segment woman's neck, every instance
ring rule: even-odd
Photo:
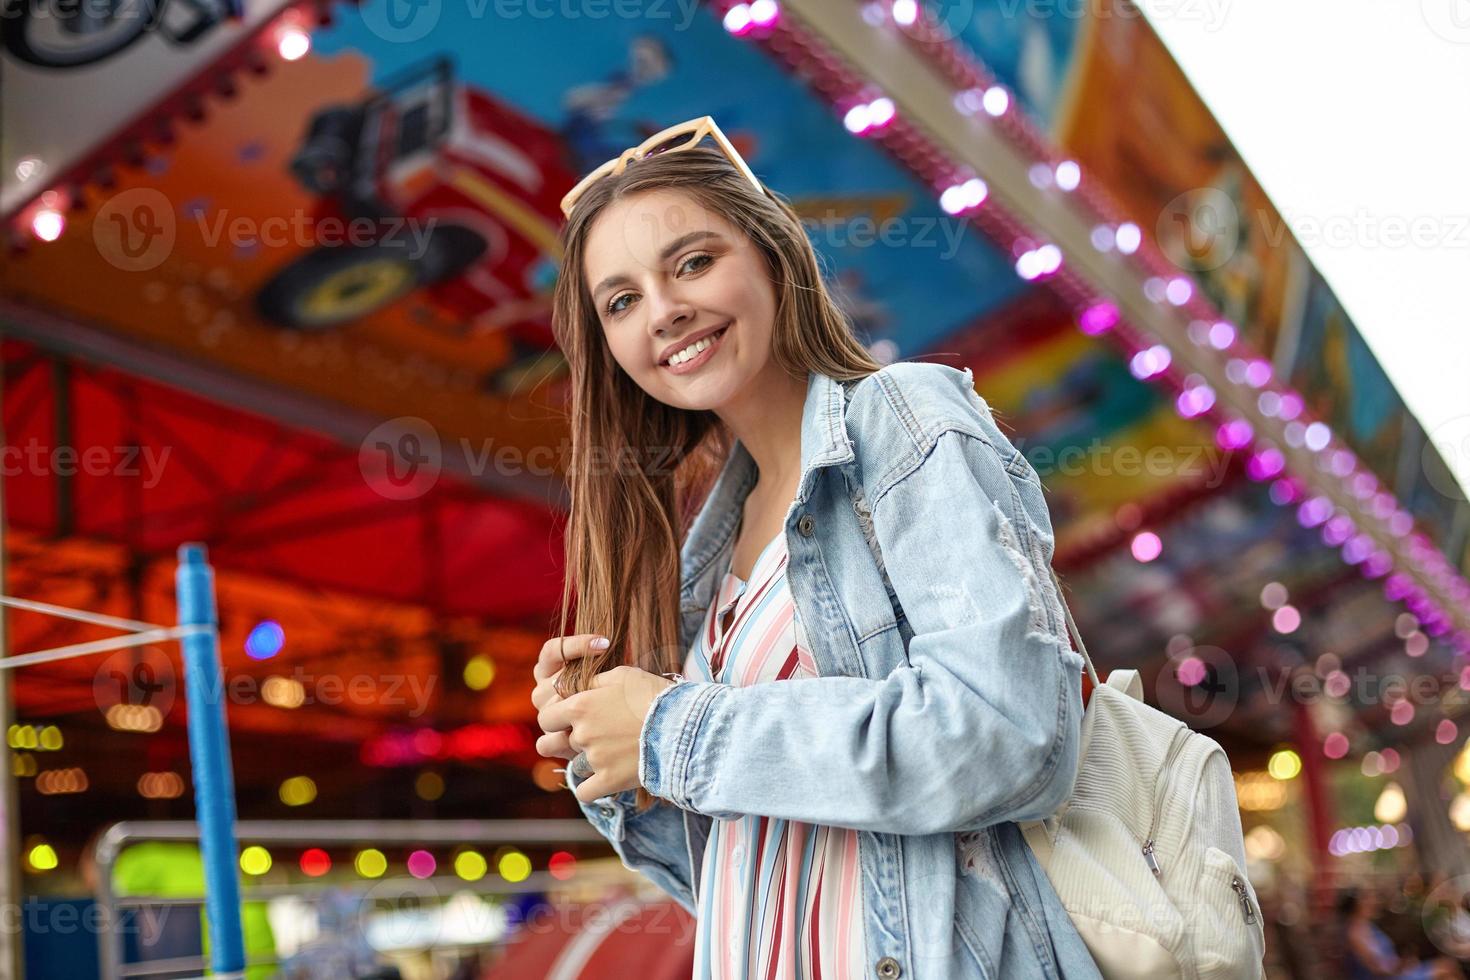
[[[791,379],[771,361],[771,370],[766,371],[737,398],[722,406],[717,412],[752,457],[759,473],[758,486],[763,495],[793,484],[799,479],[801,458],[801,426],[809,381]]]

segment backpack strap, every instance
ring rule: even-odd
[[[1058,601],[1062,608],[1073,646],[1083,659],[1086,670],[1086,680],[1092,687],[1101,686],[1101,682],[1065,599],[1057,575],[1048,562],[1047,571],[1051,577]],[[894,604],[898,603],[896,592],[888,576],[875,535],[871,538],[865,533],[864,537],[868,542],[876,564],[882,577],[884,586]],[[859,378],[840,381],[844,395],[844,415],[853,388]],[[1090,691],[1084,682],[1084,704]]]
[[[1092,661],[1073,618],[1069,607],[1062,593],[1061,585],[1054,571],[1048,562],[1047,569],[1057,593],[1058,602],[1062,607],[1072,641],[1076,650],[1083,658],[1088,678],[1092,685],[1096,686],[1101,683]]]

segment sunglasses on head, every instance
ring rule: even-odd
[[[579,181],[561,200],[561,210],[568,218],[579,197],[594,183],[605,176],[621,174],[630,162],[663,153],[675,153],[695,147],[707,137],[711,137],[730,160],[758,191],[764,193],[764,187],[710,116],[702,116],[667,128],[602,164]]]

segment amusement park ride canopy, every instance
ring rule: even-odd
[[[881,359],[921,358],[973,369],[978,388],[1043,478],[1056,525],[1056,564],[1098,667],[1136,666],[1152,681],[1151,698],[1211,731],[1243,766],[1297,731],[1279,682],[1301,664],[1436,675],[1446,696],[1401,724],[1378,699],[1318,715],[1366,747],[1426,737],[1463,706],[1451,694],[1470,645],[1470,507],[1431,444],[1241,159],[1144,21],[1120,0],[1078,17],[1046,17],[992,1],[974,4],[968,19],[935,20],[921,5],[785,0],[598,21],[507,16],[493,5],[421,4],[405,23],[376,3],[247,5],[242,19],[201,4],[193,22],[134,33],[112,24],[68,38],[24,17],[4,23],[3,195],[10,254],[1,271],[6,465],[9,592],[164,623],[174,547],[205,540],[217,571],[226,672],[259,680],[296,674],[312,699],[297,709],[259,698],[230,706],[242,802],[275,785],[277,748],[325,772],[323,796],[349,806],[395,775],[354,760],[444,760],[382,749],[406,731],[475,732],[480,754],[522,777],[532,764],[529,666],[560,597],[564,365],[550,338],[548,296],[558,271],[556,202],[583,172],[673,121],[711,114],[762,178],[802,213],[856,327]],[[95,663],[21,671],[14,692],[21,720],[59,720],[75,743],[138,761],[92,777],[119,813],[140,809],[139,774],[182,763],[175,717],[147,740],[106,720],[118,698]],[[378,688],[331,703],[312,686],[323,673],[377,678]],[[9,639],[13,652],[70,641],[17,613]],[[538,793],[525,777],[482,789],[476,805],[507,804]],[[266,620],[282,624],[286,643],[270,658],[253,657],[247,638]],[[443,679],[434,690],[386,695],[387,676]],[[497,665],[487,691],[462,680],[477,654]]]

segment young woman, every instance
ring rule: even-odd
[[[816,256],[797,215],[781,196],[764,188],[707,116],[664,132],[591,173],[564,201],[563,264],[554,299],[554,330],[571,369],[573,448],[567,582],[558,635],[546,643],[534,671],[541,755],[571,760],[567,780],[586,814],[627,865],[648,876],[696,916],[696,977],[860,978],[1097,977],[1097,968],[1014,822],[1047,816],[1070,795],[1078,766],[1082,658],[1068,644],[1064,615],[1049,573],[1052,531],[1036,472],[997,428],[968,371],[919,362],[880,366],[869,356],[825,287]]]

